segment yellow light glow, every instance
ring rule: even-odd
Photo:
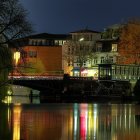
[[[17,65],[18,62],[20,58],[20,52],[16,51],[18,52],[14,52],[14,56],[15,64]]]
[[[10,96],[6,96],[4,100],[1,101],[6,104],[10,104],[12,101],[12,97]]]
[[[9,107],[8,108],[8,115],[7,113],[8,119],[8,123],[10,129],[11,127],[11,111]]]
[[[65,67],[65,71],[64,69],[65,73],[66,73],[70,75],[71,76],[73,76],[73,71],[72,73],[73,66],[69,66]]]
[[[79,41],[83,41],[85,39],[83,37],[79,39]]]
[[[98,77],[98,70],[94,69],[88,69],[88,76]]]
[[[14,108],[14,112],[13,116],[14,114],[13,121],[13,128],[14,126],[13,131],[13,140],[19,140],[20,138],[20,125],[21,111],[21,106],[15,106]]]

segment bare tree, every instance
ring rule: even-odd
[[[27,13],[25,9],[23,7],[19,2],[19,0],[0,0],[0,47],[4,47],[6,43],[7,44],[13,43],[12,42],[13,40],[24,36],[28,34],[32,33],[33,30],[32,27],[31,23],[28,21],[27,17]],[[9,61],[13,61],[8,58],[13,58],[10,56],[11,54],[12,53],[8,53],[9,55],[5,57],[8,57],[6,58],[3,57],[3,58],[1,61],[2,64],[4,60],[5,59],[9,66],[9,64],[8,59]],[[0,55],[5,55],[3,51],[1,51]],[[6,64],[3,66],[1,67],[6,67]],[[7,49],[5,49],[8,51],[11,51]],[[12,66],[12,63],[11,64]]]
[[[67,42],[65,46],[65,51],[63,57],[64,55],[64,60],[66,61],[68,66],[74,66],[76,64],[80,71],[79,72],[79,76],[81,76],[82,69],[84,68],[86,63],[87,63],[87,61],[91,62],[94,56],[93,53],[93,49],[94,45],[90,42],[84,41],[85,40],[75,41],[71,40]]]
[[[120,54],[120,58],[121,62],[119,63],[132,64],[140,64],[140,20],[138,19],[132,19],[130,20],[126,23],[124,25],[121,31],[120,38],[119,47],[118,49]]]
[[[111,26],[106,28],[107,29],[103,29],[105,30],[101,33],[102,39],[118,39],[119,37],[122,25],[120,24],[115,24]]]
[[[0,42],[0,45],[7,43],[8,43],[14,39],[16,39],[20,37],[22,37],[26,35],[31,33],[32,31],[32,26],[30,22],[28,21],[27,16],[27,12],[19,2],[19,0],[0,0],[0,37],[2,38]]]
[[[12,40],[22,37],[23,37],[28,34],[29,34],[33,31],[31,23],[28,21],[27,16],[27,12],[19,2],[18,0],[0,0],[0,100],[4,99],[5,96],[7,92],[6,84],[8,79],[8,75],[10,71],[11,71],[13,66],[12,63],[12,54],[10,50],[6,45],[12,42]]]

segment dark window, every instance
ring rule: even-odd
[[[27,58],[27,52],[22,52],[24,53],[21,53],[23,58]]]
[[[29,51],[29,57],[37,57],[37,51]]]
[[[104,63],[105,59],[104,57],[101,57],[101,63]]]

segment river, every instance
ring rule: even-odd
[[[0,139],[3,140],[140,140],[140,106],[135,104],[122,104],[100,103],[50,103],[40,103],[37,98],[31,104],[29,96],[10,96],[16,99],[11,99],[12,103],[5,104],[0,106]],[[26,90],[29,92],[22,92],[22,95],[29,95],[30,90]]]

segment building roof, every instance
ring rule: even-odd
[[[29,39],[42,40],[42,39],[51,40],[66,40],[70,38],[72,36],[69,34],[55,34],[43,33],[39,33],[41,34],[36,34],[27,36],[23,38],[16,39],[10,42],[9,45],[11,47],[16,47],[28,45],[29,41]]]
[[[86,29],[81,29],[83,30],[79,30],[71,32],[69,33],[100,33],[100,32],[92,30]]]
[[[110,39],[100,39],[95,42],[99,42],[97,43],[101,42],[118,42],[119,40],[119,38],[113,38],[115,39],[112,38]]]
[[[43,33],[39,33],[41,34],[30,35],[32,36],[28,36],[25,38],[34,39],[65,39],[69,37],[69,35],[65,34],[55,34]]]

